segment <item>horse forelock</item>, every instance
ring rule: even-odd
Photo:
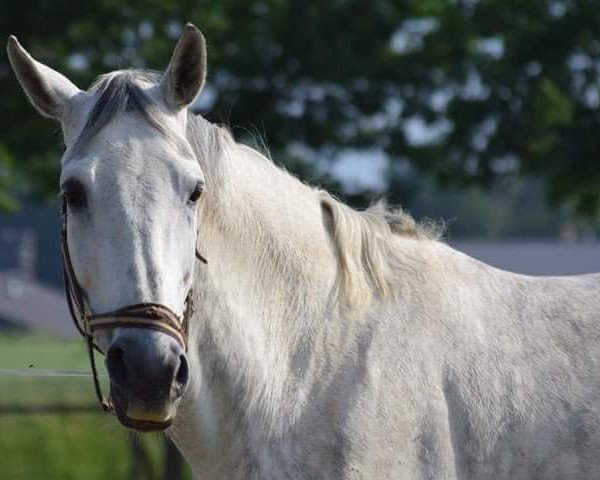
[[[95,136],[120,113],[126,112],[131,113],[136,113],[160,134],[167,138],[169,137],[169,132],[164,126],[158,110],[153,101],[143,90],[143,86],[149,86],[159,84],[163,76],[158,72],[143,70],[124,70],[110,73],[100,76],[91,86],[88,93],[96,97],[95,101],[76,140],[71,148],[72,154],[79,154],[83,152]]]

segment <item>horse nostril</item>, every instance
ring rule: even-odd
[[[189,378],[189,370],[187,360],[185,355],[179,355],[180,362],[178,370],[175,377],[175,380],[178,385],[183,387],[187,386]]]
[[[183,351],[175,341],[166,336],[160,337],[170,347],[166,352],[154,343],[146,341],[147,337],[131,334],[124,335],[114,340],[107,350],[105,363],[110,377],[111,386],[117,387],[116,393],[126,397],[139,398],[149,396],[174,395],[174,398],[180,398],[188,384],[190,372],[187,358]]]
[[[123,387],[127,381],[127,375],[124,357],[124,352],[122,348],[114,346],[112,346],[107,350],[106,361],[107,369],[111,378],[112,382],[119,386]]]

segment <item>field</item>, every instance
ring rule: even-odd
[[[158,479],[162,471],[161,456],[162,443],[160,434],[149,434],[133,438],[114,418],[104,414],[98,409],[97,413],[60,415],[54,414],[0,414],[0,479],[15,480],[42,479],[46,480],[113,479],[131,479],[131,441],[141,442],[150,453],[149,458]],[[89,371],[85,347],[81,340],[67,341],[35,336],[11,335],[0,337],[0,369],[14,369],[32,372],[38,369]],[[0,410],[10,405],[45,405],[49,404],[94,405],[95,399],[91,377],[22,377],[8,376],[0,373]]]

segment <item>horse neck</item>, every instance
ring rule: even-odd
[[[203,169],[207,175],[208,190],[200,212],[200,233],[208,255],[217,254],[216,263],[227,271],[219,272],[218,280],[232,279],[235,287],[244,279],[252,280],[254,292],[269,296],[285,294],[286,301],[299,296],[316,295],[315,286],[331,279],[331,274],[336,266],[336,257],[324,222],[320,196],[317,192],[276,166],[257,151],[235,142],[226,136],[217,154],[209,159],[204,156]]]
[[[218,154],[209,159],[202,155],[208,188],[204,196],[199,216],[201,248],[208,258],[208,266],[198,273],[196,286],[198,311],[194,333],[198,346],[199,369],[206,372],[214,382],[209,388],[224,404],[244,401],[245,405],[235,405],[245,412],[274,420],[276,415],[268,409],[282,409],[299,353],[310,349],[310,342],[330,308],[337,267],[335,254],[325,226],[318,193],[278,168],[257,152],[230,140],[222,145]]]

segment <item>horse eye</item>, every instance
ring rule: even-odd
[[[83,185],[79,181],[75,180],[67,180],[64,185],[63,188],[64,195],[67,203],[70,208],[75,209],[85,207],[87,203],[87,199],[85,189]]]
[[[191,203],[195,203],[200,197],[203,191],[203,184],[200,183],[196,185],[189,198],[189,202]]]

